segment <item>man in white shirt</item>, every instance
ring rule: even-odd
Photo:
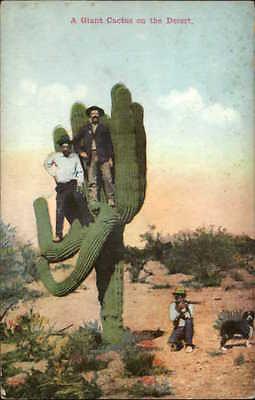
[[[188,302],[186,298],[186,291],[184,287],[178,287],[173,294],[175,298],[174,302],[170,304],[169,309],[169,319],[174,323],[174,328],[172,333],[168,341],[171,345],[171,351],[178,351],[183,347],[182,342],[184,340],[187,354],[188,353],[192,352],[194,347],[193,342],[193,317],[194,309],[193,305]]]
[[[71,152],[71,142],[68,136],[63,136],[58,143],[61,148],[61,152],[54,152],[49,155],[44,162],[44,166],[46,170],[54,179],[56,183],[56,190],[57,194],[56,199],[56,241],[61,241],[63,238],[63,225],[65,215],[70,225],[76,217],[77,217],[82,225],[87,225],[93,220],[88,209],[86,200],[81,191],[84,180],[84,175],[80,160],[76,153]]]

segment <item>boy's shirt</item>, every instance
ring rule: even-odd
[[[181,313],[177,311],[175,302],[174,302],[170,304],[169,309],[169,318],[171,321],[175,321],[175,319],[179,317]],[[187,311],[185,314],[186,317],[193,317],[194,313],[194,305],[190,304],[188,304],[189,309],[190,313]],[[184,318],[180,318],[177,326],[180,327],[186,326],[185,325],[185,320]]]

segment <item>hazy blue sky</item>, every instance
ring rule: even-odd
[[[1,79],[2,100],[1,131],[3,158],[3,173],[5,177],[4,195],[6,208],[4,212],[6,220],[12,222],[15,193],[20,189],[21,209],[13,222],[18,225],[25,206],[27,211],[27,227],[21,219],[20,227],[24,232],[31,225],[32,211],[31,204],[45,175],[42,166],[42,160],[52,149],[52,131],[59,123],[70,131],[70,108],[75,101],[81,101],[88,105],[97,104],[104,108],[107,113],[111,112],[110,90],[115,83],[122,82],[131,90],[133,98],[144,106],[147,137],[148,175],[150,179],[145,206],[143,226],[154,221],[169,231],[201,223],[221,223],[234,230],[254,230],[254,192],[253,93],[253,32],[254,10],[252,1],[219,2],[115,1],[111,2],[89,1],[68,2],[58,1],[4,1],[2,5],[2,66]],[[95,18],[133,18],[134,24],[80,24],[80,17]],[[161,191],[164,203],[153,221],[151,209],[155,210],[153,190]],[[166,18],[190,18],[191,24],[165,24]],[[35,170],[31,171],[29,162],[32,152],[34,158],[38,158]],[[27,151],[20,159],[19,169],[14,150]],[[163,23],[158,25],[149,23],[152,17],[161,18]],[[140,25],[134,22],[138,18],[145,18],[147,23]],[[73,17],[77,18],[77,24],[70,24]],[[28,178],[33,172],[34,183]],[[50,180],[47,190],[53,187]],[[40,194],[47,188],[42,185]],[[137,232],[141,232],[142,227],[138,226]]]
[[[39,2],[5,1],[2,10],[2,50],[3,58],[2,73],[4,108],[3,115],[4,146],[8,148],[33,148],[52,145],[50,135],[55,125],[62,123],[66,128],[70,128],[69,117],[70,107],[74,101],[79,100],[87,104],[98,103],[110,113],[110,88],[117,82],[122,81],[129,87],[135,100],[141,102],[145,109],[145,122],[149,137],[157,152],[168,143],[178,152],[178,145],[187,151],[203,145],[207,153],[212,145],[223,146],[229,155],[229,147],[236,153],[250,146],[252,122],[252,34],[253,8],[252,2],[117,2],[60,2],[48,1]],[[146,18],[147,24],[106,24],[99,25],[70,23],[72,16],[78,20],[82,17],[115,17]],[[181,18],[191,18],[192,24],[181,25],[167,24],[155,25],[149,23],[149,17],[161,17],[164,23],[166,17]]]

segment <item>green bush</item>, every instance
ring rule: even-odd
[[[2,300],[1,310],[1,314],[9,304],[13,303],[13,304],[17,303],[19,299],[27,300],[41,296],[41,292],[33,290],[29,290],[26,286],[27,283],[31,283],[33,280],[37,279],[37,275],[35,265],[37,254],[32,248],[30,243],[24,244],[16,240],[16,234],[15,229],[9,225],[4,224],[2,220],[0,220],[0,235],[1,239],[0,246],[0,296]]]
[[[93,360],[88,358],[88,354],[98,349],[102,341],[101,333],[96,329],[88,325],[84,325],[74,332],[68,335],[68,341],[62,350],[62,354],[64,358],[72,360],[74,365],[76,364],[79,369],[79,364],[83,365],[89,362],[93,362]]]
[[[255,255],[255,240],[251,238],[247,235],[239,235],[234,237],[234,243],[240,255]]]
[[[212,286],[216,286],[220,285],[224,272],[237,265],[236,256],[241,253],[245,254],[253,251],[254,241],[246,236],[235,237],[221,227],[216,228],[212,226],[199,228],[193,231],[187,232],[180,232],[172,236],[171,241],[163,243],[159,233],[155,231],[155,226],[151,225],[148,231],[140,236],[145,243],[144,249],[140,249],[127,247],[127,254],[126,259],[131,265],[130,270],[133,281],[138,281],[139,274],[145,263],[149,260],[155,260],[159,261],[166,266],[170,273],[181,273],[193,275],[194,279],[186,284],[195,287]]]
[[[148,396],[153,397],[160,397],[173,394],[170,384],[168,382],[149,384],[145,384],[141,382],[136,382],[129,390],[129,394],[136,399],[146,397]]]
[[[144,266],[149,259],[149,257],[148,253],[146,249],[139,249],[135,247],[127,246],[125,249],[124,256],[124,260],[128,265],[128,270],[130,277],[131,282],[138,282],[139,278],[139,275]]]
[[[47,371],[43,373],[39,371],[32,371],[32,375],[31,373],[24,384],[16,386],[7,387],[6,390],[8,398],[32,399],[41,400],[49,399],[53,400],[68,399],[96,399],[100,397],[102,393],[98,386],[94,382],[90,383],[85,380],[84,378],[78,375],[70,374],[67,370],[61,375],[51,366]]]
[[[221,272],[229,269],[235,265],[235,257],[237,253],[232,235],[222,228],[208,227],[210,228],[198,228],[192,232],[181,232],[173,236],[171,251],[168,258],[163,261],[170,273],[181,273],[193,275],[194,277],[193,281],[197,282],[202,286],[216,286],[220,284],[222,276],[221,277]]]
[[[140,376],[151,375],[153,370],[153,366],[154,354],[143,351],[135,347],[126,348],[123,356],[123,360],[127,374],[129,375],[136,376]]]

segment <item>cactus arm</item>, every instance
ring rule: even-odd
[[[55,296],[64,296],[76,289],[92,270],[95,262],[99,255],[102,248],[108,237],[114,228],[119,222],[118,213],[105,204],[101,206],[99,215],[94,223],[90,224],[90,226],[83,228],[86,233],[84,239],[82,239],[79,256],[74,270],[64,281],[60,282],[55,281],[51,273],[48,261],[42,257],[39,260],[37,267],[40,277],[40,278],[48,290]]]
[[[70,229],[67,235],[65,236],[63,241],[55,244],[52,240],[52,229],[50,221],[47,202],[44,198],[39,198],[34,201],[34,209],[36,218],[37,228],[37,234],[40,250],[40,254],[46,258],[51,262],[57,262],[62,261],[71,257],[79,250],[81,243],[83,237],[85,236],[86,232],[81,226],[78,220],[75,220]]]
[[[77,136],[80,130],[83,126],[87,124],[89,119],[86,113],[86,107],[81,103],[74,103],[71,110],[71,123],[73,138]]]
[[[60,145],[58,143],[59,139],[63,136],[69,136],[67,131],[62,127],[59,125],[55,127],[53,133],[53,138],[55,151],[57,152],[61,151],[60,149]]]
[[[138,103],[132,103],[131,106],[135,122],[136,144],[136,154],[138,162],[139,172],[139,203],[138,212],[141,208],[144,202],[146,190],[146,166],[147,162],[146,157],[146,134],[143,122],[144,115],[144,111],[142,106]]]
[[[140,209],[143,202],[144,196],[141,192],[141,187],[144,194],[145,189],[145,176],[146,162],[144,141],[145,133],[142,128],[138,129],[141,125],[143,115],[140,108],[135,104],[132,105],[131,93],[124,85],[118,84],[113,87],[111,94],[112,98],[111,131],[115,157],[115,195],[118,210],[121,216],[121,220],[123,224],[129,223],[134,217]],[[143,169],[143,177],[140,176]],[[141,164],[142,168],[140,165],[141,160],[143,160]]]

